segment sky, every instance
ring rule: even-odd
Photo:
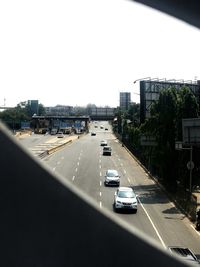
[[[200,57],[200,34],[199,29],[165,14],[140,4],[125,0],[61,0],[57,1],[53,0],[8,0],[0,2],[0,106],[15,106],[22,101],[31,100],[37,100],[45,106],[65,105],[76,106],[85,106],[90,103],[102,107],[106,106],[115,107],[119,106],[119,92],[131,92],[131,101],[139,103],[139,81],[134,84],[135,80],[147,77],[158,78],[192,80],[200,79],[199,67]]]

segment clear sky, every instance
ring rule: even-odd
[[[78,106],[85,106],[90,103],[100,106],[107,106],[115,107],[119,105],[119,91],[131,92],[131,100],[139,103],[139,83],[133,84],[134,80],[144,77],[191,80],[200,79],[199,67],[200,57],[200,33],[198,29],[176,19],[147,7],[130,1],[122,0],[37,0],[7,0],[0,2],[0,105],[15,106],[20,102],[30,99],[38,99],[44,106],[53,106],[57,104]]]

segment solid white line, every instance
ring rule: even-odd
[[[100,204],[99,202],[100,205],[100,208],[102,208],[102,202],[100,200]]]
[[[200,234],[195,228],[193,225],[190,225],[196,233],[200,236]]]
[[[159,233],[151,218],[147,212],[143,205],[139,199],[138,197],[138,202],[139,200],[140,204],[145,212],[154,229],[160,241],[164,248],[166,248],[166,246]]]

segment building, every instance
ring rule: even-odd
[[[28,106],[30,111],[30,114],[33,115],[35,114],[38,115],[39,105],[39,101],[37,100],[28,100],[27,103]]]
[[[131,93],[129,92],[120,92],[120,106],[121,110],[128,110],[129,107],[131,102]]]
[[[174,80],[169,80],[163,79],[165,80],[153,79],[148,79],[146,80],[140,80],[140,121],[142,124],[145,120],[145,119],[150,117],[150,112],[152,104],[159,99],[159,95],[161,90],[166,89],[172,87],[176,88],[178,91],[182,86],[186,86],[191,89],[191,90],[194,94],[197,100],[197,102],[200,106],[200,81],[194,81]]]

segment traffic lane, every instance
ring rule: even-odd
[[[151,238],[160,243],[162,243],[161,242],[160,238],[152,225],[149,220],[144,210],[141,206],[139,202],[138,205],[138,211],[135,215],[132,211],[129,210],[123,211],[116,213],[116,215],[138,229],[141,232],[146,234]],[[104,181],[105,177],[103,176],[100,178],[102,182],[102,208],[106,208],[112,212],[116,212],[113,210],[114,194],[117,189],[117,187],[106,186],[104,185]],[[107,161],[104,156],[104,158],[102,161],[102,171],[105,172],[109,165],[109,168],[118,170],[120,174],[121,164],[121,162],[119,161],[117,156],[113,152],[113,156],[107,158]],[[129,178],[121,169],[121,177],[120,186],[132,186],[129,182]]]
[[[117,152],[120,156],[120,160],[125,168],[130,180],[132,185],[137,193],[139,194],[139,198],[146,212],[154,224],[155,227],[160,235],[163,242],[166,246],[171,245],[180,245],[187,246],[194,250],[196,254],[200,254],[200,248],[199,244],[200,240],[198,235],[191,226],[190,221],[178,210],[176,208],[166,195],[138,164],[127,152],[120,144],[114,143],[113,142],[113,146]]]
[[[64,149],[65,157],[69,159],[69,163],[64,166],[60,166],[58,171],[66,177],[64,173],[70,172],[71,174],[73,183],[78,187],[85,192],[90,196],[97,201],[99,200],[99,144],[99,140],[92,136],[88,134],[80,139],[69,147],[71,149]]]
[[[49,156],[45,157],[43,160],[43,162],[49,165],[53,172],[57,172],[70,181],[74,182],[73,181],[75,178],[79,164],[80,164],[81,157],[83,152],[82,151],[81,139],[78,139],[68,144],[54,153]]]
[[[194,252],[199,254],[200,250],[199,248],[200,240],[200,236],[196,234],[194,230],[190,226],[191,224],[185,215],[180,212],[174,205],[165,195],[162,191],[157,185],[154,184],[150,186],[139,186],[138,191],[141,190],[140,199],[149,214],[150,214],[151,218],[162,237],[166,246],[171,246],[175,245],[178,246],[182,246],[191,248]]]

